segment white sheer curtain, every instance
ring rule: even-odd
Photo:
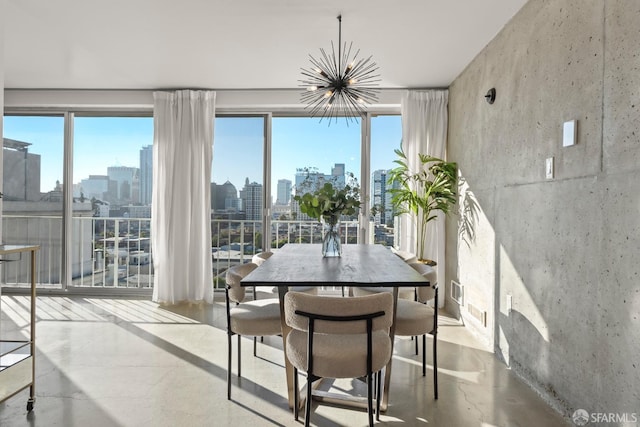
[[[211,169],[213,146],[213,124],[215,113],[215,92],[181,90],[173,92],[154,92],[153,196],[152,201],[152,246],[154,262],[154,278],[153,301],[165,304],[175,304],[181,302],[200,302],[213,303],[211,244],[210,196]]]
[[[403,97],[401,106],[402,122],[402,146],[405,153],[411,170],[416,171],[419,166],[418,152],[444,159],[446,146],[448,126],[448,90],[429,90],[427,91],[408,91]],[[440,284],[444,286],[445,260],[445,226],[444,217],[440,212],[437,220],[430,222],[427,228],[425,247],[425,254],[437,262],[438,277],[442,279]],[[415,253],[416,247],[415,219],[407,215],[403,215],[400,219],[399,249]],[[440,292],[441,304],[444,299],[444,292]]]

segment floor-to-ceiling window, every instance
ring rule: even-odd
[[[153,119],[151,114],[66,112],[55,115],[6,115],[4,119],[4,176],[3,231],[4,243],[37,243],[43,246],[38,258],[38,282],[42,284],[80,288],[148,289],[153,283],[153,256],[150,245],[150,209],[152,186]],[[215,281],[222,283],[223,273],[233,263],[249,261],[254,253],[281,246],[288,242],[320,243],[321,233],[318,222],[301,214],[292,197],[305,179],[316,177],[344,182],[351,173],[366,190],[362,200],[373,208],[370,216],[343,218],[341,232],[345,244],[365,241],[393,245],[394,223],[387,192],[386,173],[393,165],[393,150],[401,145],[400,115],[375,115],[347,123],[343,120],[331,123],[308,117],[266,113],[258,115],[221,115],[216,117],[211,189],[212,234],[211,242]],[[13,285],[27,281],[21,266],[3,268],[3,283]],[[68,196],[72,203],[64,204],[65,145],[70,149]],[[64,236],[63,206],[69,206],[72,215]],[[369,233],[365,240],[359,232],[359,220],[366,223]],[[363,120],[370,120],[370,136],[364,130]],[[65,116],[71,130],[65,143]],[[68,262],[62,262],[64,241]],[[370,167],[363,177],[362,164]]]
[[[321,230],[318,221],[308,217],[301,212],[292,195],[313,189],[314,182],[333,182],[345,184],[351,173],[360,185],[361,179],[361,129],[360,118],[348,123],[344,119],[329,124],[316,118],[304,117],[273,117],[272,124],[271,180],[273,205],[271,210],[272,216],[272,227],[271,246],[275,248],[289,242],[310,243],[321,243]],[[358,239],[358,217],[344,218],[341,224],[342,239],[344,243],[355,243]]]
[[[37,244],[41,246],[37,259],[37,282],[41,285],[59,286],[62,279],[62,239],[63,233],[62,210],[64,134],[64,117],[60,115],[4,115],[3,137],[2,236],[4,244]],[[29,265],[26,259],[12,262],[4,262],[2,268],[2,284],[21,285],[29,282]]]
[[[263,250],[262,245],[264,229],[263,224],[263,212],[265,201],[265,186],[263,175],[266,116],[219,116],[215,117],[211,191],[213,276],[217,288],[224,284],[224,273],[231,265],[250,261],[253,254]]]
[[[150,227],[153,172],[153,118],[149,116],[119,116],[103,115],[91,116],[76,114],[73,120],[73,214],[71,238],[71,285],[88,287],[149,288],[153,283],[153,269],[150,239]]]
[[[370,182],[371,196],[371,219],[373,223],[373,242],[390,246],[394,245],[396,232],[394,211],[392,207],[390,190],[392,186],[388,179],[389,171],[396,166],[394,162],[397,158],[393,151],[400,148],[402,136],[401,115],[379,115],[371,117],[371,135],[370,162],[371,178]]]

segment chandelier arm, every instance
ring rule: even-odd
[[[348,110],[351,114],[349,115],[353,116],[357,115],[361,117],[363,117],[365,113],[361,106],[357,105],[357,101],[356,101],[350,96],[346,96],[345,99],[346,110]]]
[[[332,44],[332,54],[330,57],[323,49],[322,51],[324,67],[326,70],[330,81],[335,81],[338,75],[337,66],[335,58],[335,53],[333,43]]]
[[[308,78],[308,80],[304,80],[301,82],[307,82],[311,84],[320,84],[324,83],[325,84],[329,82],[327,79],[319,78],[317,73],[311,70],[304,70],[304,68],[301,72],[302,75]]]
[[[316,67],[319,71],[319,74],[329,82],[333,80],[334,73],[331,64],[331,60],[324,49],[320,49],[322,55],[317,59],[314,58],[312,62]]]
[[[343,73],[343,78],[346,80],[351,71],[352,68],[350,66],[351,63],[355,62],[355,58],[351,61],[349,61],[349,59],[351,51],[352,43],[350,44],[348,49],[346,44],[345,42],[344,46],[345,48],[343,54],[343,62],[344,66],[340,69],[340,72]]]
[[[372,97],[376,98],[377,94],[376,92],[368,88],[363,88],[359,87],[357,88],[350,88],[350,92],[352,92],[356,98],[365,96],[366,97]]]
[[[354,66],[352,70],[352,77],[361,77],[365,75],[369,74],[378,70],[377,63],[370,61],[371,57],[359,60]]]
[[[311,105],[310,112],[314,117],[319,112],[327,109],[322,106],[324,100],[316,100],[315,104],[311,104],[311,103],[304,108],[309,108]]]

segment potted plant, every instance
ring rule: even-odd
[[[330,182],[320,182],[312,180],[309,175],[300,187],[296,189],[297,193],[293,198],[298,202],[301,212],[323,223],[323,256],[341,256],[341,246],[338,223],[342,216],[353,216],[358,212],[360,205],[359,187],[353,173],[348,173],[348,183],[342,185]]]
[[[393,150],[399,158],[394,161],[398,166],[390,171],[392,203],[394,210],[394,216],[406,213],[414,215],[416,228],[416,256],[420,262],[436,264],[425,257],[425,248],[426,232],[428,223],[437,217],[436,211],[440,211],[447,215],[456,202],[457,163],[453,162],[447,162],[442,159],[423,154],[418,154],[420,165],[417,172],[410,170],[406,155],[402,149]]]

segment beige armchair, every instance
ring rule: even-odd
[[[426,304],[432,300],[437,301],[438,296],[437,273],[433,267],[419,262],[409,262],[408,264],[423,276],[429,280],[429,286],[422,286],[399,289],[399,297],[396,309],[395,336],[411,336],[415,343],[415,354],[419,354],[418,345],[418,337],[422,335],[422,374],[426,377],[426,334],[433,335],[434,396],[436,400],[438,395],[437,384],[437,304],[432,308]],[[353,291],[356,296],[366,295],[378,292],[391,292],[393,288],[378,287],[354,287]]]
[[[232,341],[232,336],[237,334],[238,360],[237,374],[241,377],[241,335],[254,336],[254,356],[256,352],[255,336],[281,335],[281,320],[279,302],[278,298],[263,299],[246,301],[246,289],[240,285],[241,279],[258,267],[252,263],[246,263],[229,268],[226,273],[226,304],[228,347],[227,399],[231,399]]]
[[[346,298],[317,296],[296,292],[288,292],[285,297],[285,321],[292,329],[288,336],[286,344],[287,356],[294,367],[294,411],[296,421],[298,417],[299,399],[298,370],[305,371],[307,375],[307,392],[305,408],[305,426],[309,425],[310,419],[312,392],[312,382],[322,378],[356,378],[367,376],[367,402],[369,425],[373,426],[373,372],[377,375],[377,419],[380,411],[380,372],[391,359],[391,342],[389,331],[392,321],[393,299],[390,293],[381,293],[360,297]]]
[[[426,376],[426,334],[432,335],[433,339],[433,345],[432,350],[433,356],[434,388],[434,398],[438,399],[437,372],[437,337],[438,315],[438,293],[437,274],[436,270],[429,266],[421,263],[410,263],[410,265],[424,277],[429,280],[430,286],[417,287],[417,301],[402,299],[398,300],[396,311],[395,330],[395,336],[410,336],[415,337],[422,336],[422,375]],[[433,308],[426,304],[433,299]],[[416,338],[416,354],[418,354],[418,342]]]

